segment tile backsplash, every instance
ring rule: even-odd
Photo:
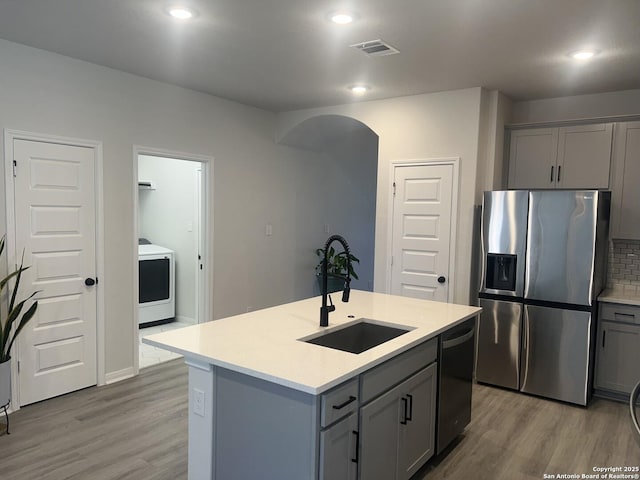
[[[609,250],[607,280],[607,287],[621,290],[627,292],[640,294],[640,240],[614,240],[610,242]]]

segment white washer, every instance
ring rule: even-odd
[[[175,265],[174,252],[167,248],[152,244],[138,246],[139,252],[139,326],[174,319],[175,315]]]

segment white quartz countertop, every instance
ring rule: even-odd
[[[640,295],[635,291],[625,291],[617,289],[605,289],[598,297],[598,301],[605,302],[623,304],[629,305],[640,306]]]
[[[329,327],[319,328],[321,297],[317,297],[144,337],[142,342],[185,355],[187,360],[218,366],[312,394],[319,394],[441,333],[451,327],[479,313],[481,308],[415,299],[404,297],[352,290],[349,303],[342,303],[340,293],[334,294],[336,310],[329,315]],[[413,328],[409,332],[359,354],[355,354],[308,343],[299,340],[355,321],[361,318]]]

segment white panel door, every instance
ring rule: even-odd
[[[402,166],[396,167],[394,176],[395,188],[393,215],[391,286],[391,293],[405,296],[446,302],[448,298],[452,198],[454,167],[449,164],[436,164],[432,165]]]
[[[97,314],[96,285],[85,285],[85,279],[95,277],[96,268],[95,251],[95,163],[94,150],[90,148],[14,139],[15,180],[16,251],[18,255],[24,248],[24,263],[32,267],[25,272],[21,286],[23,294],[37,290],[38,308],[35,316],[23,331],[19,346],[19,386],[20,404],[24,405],[97,384],[96,318]]]

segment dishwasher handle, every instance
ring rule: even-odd
[[[475,327],[471,327],[471,329],[467,331],[463,334],[459,336],[449,339],[442,341],[442,349],[446,349],[453,348],[462,344],[473,338],[475,331]]]

